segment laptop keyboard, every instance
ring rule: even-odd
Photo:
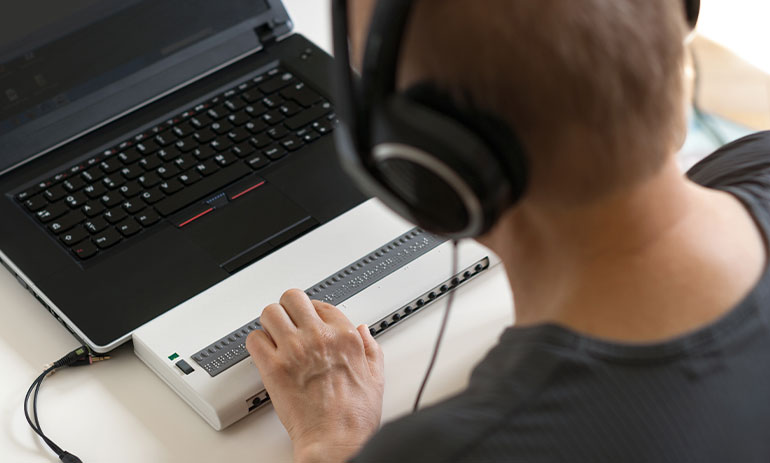
[[[79,259],[90,259],[107,249],[136,236],[142,231],[181,211],[207,195],[221,190],[236,181],[275,162],[332,131],[338,122],[331,104],[289,72],[274,68],[178,115],[150,129],[132,136],[112,148],[81,162],[18,194],[16,198],[31,215]],[[264,184],[258,180],[237,185],[236,191],[226,192],[231,200]],[[192,220],[175,224],[182,227]]]

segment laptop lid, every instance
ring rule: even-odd
[[[186,84],[198,79],[241,57],[259,50],[270,35],[279,36],[289,32],[291,24],[281,0],[70,0],[27,0],[8,4],[0,18],[0,175],[8,171]]]

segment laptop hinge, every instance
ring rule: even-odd
[[[289,21],[281,22],[275,20],[271,20],[266,23],[256,28],[255,31],[260,42],[264,45],[266,45],[276,41],[283,37],[287,31],[291,29],[291,24]]]

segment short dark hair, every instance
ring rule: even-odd
[[[460,100],[501,116],[514,127],[532,157],[532,194],[559,200],[588,200],[640,181],[657,172],[676,147],[685,128],[683,67],[686,24],[681,0],[429,0],[418,0],[409,26],[402,58],[400,81],[407,85],[428,79]]]

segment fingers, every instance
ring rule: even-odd
[[[356,328],[363,342],[366,357],[373,375],[379,379],[383,379],[384,369],[384,355],[380,346],[374,338],[366,325],[361,325]]]
[[[260,323],[274,341],[276,346],[280,345],[281,340],[295,333],[297,329],[289,316],[281,305],[277,304],[270,304],[264,309],[260,318]]]
[[[342,327],[352,326],[352,324],[342,311],[330,304],[321,301],[313,300],[312,303],[318,316],[327,324]]]
[[[321,322],[319,316],[309,298],[304,292],[298,289],[292,289],[283,293],[279,302],[294,323],[298,328],[305,326],[311,326],[316,325]]]
[[[248,336],[246,340],[246,347],[254,362],[258,369],[262,369],[263,362],[271,358],[275,351],[276,347],[268,334],[261,330],[253,330]]]

